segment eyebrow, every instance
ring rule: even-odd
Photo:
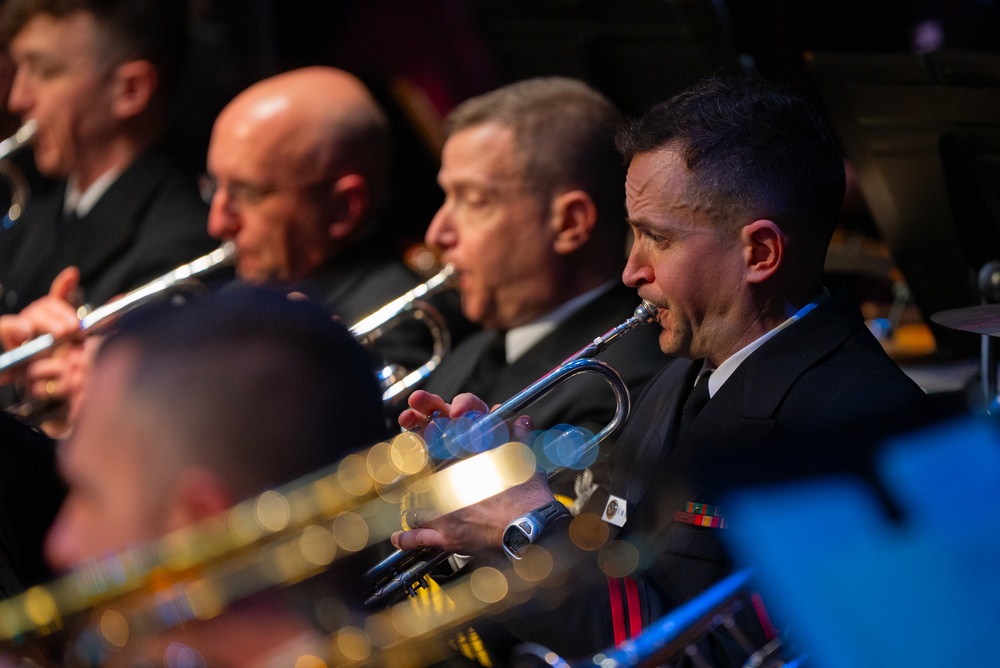
[[[657,230],[658,232],[663,231],[663,228],[653,224],[649,220],[642,218],[634,218],[626,216],[626,221],[629,226],[634,229],[639,228],[647,230]]]

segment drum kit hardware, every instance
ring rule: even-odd
[[[930,317],[932,322],[956,330],[981,335],[981,370],[983,394],[987,413],[991,415],[1000,413],[1000,398],[997,387],[997,340],[1000,335],[1000,303],[989,303],[974,306],[951,309],[937,312]]]

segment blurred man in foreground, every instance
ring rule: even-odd
[[[258,291],[240,290],[196,299],[180,307],[164,306],[131,315],[102,345],[74,433],[63,445],[58,459],[70,492],[48,537],[47,554],[54,567],[64,570],[213,516],[252,495],[304,475],[341,458],[349,450],[373,444],[385,435],[379,391],[366,358],[346,330],[313,305]],[[208,665],[252,665],[266,657],[293,665],[300,643],[317,639],[308,622],[272,597],[260,596],[238,603],[222,615],[163,636],[200,653]],[[127,649],[164,662],[160,638],[130,644]],[[338,406],[350,412],[349,425],[342,424]],[[290,654],[273,656],[284,647]]]

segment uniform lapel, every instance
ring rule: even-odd
[[[155,193],[158,183],[168,174],[168,164],[151,153],[141,157],[120,175],[89,212],[65,230],[64,242],[61,246],[61,266],[75,265],[81,270],[81,282],[86,285],[107,266],[118,258],[131,243],[136,234],[135,221],[141,219]]]

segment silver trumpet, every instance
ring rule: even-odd
[[[120,298],[93,309],[85,306],[80,308],[80,325],[78,330],[65,337],[57,337],[47,334],[34,338],[15,348],[0,355],[0,374],[19,367],[49,353],[58,345],[67,340],[76,340],[104,331],[125,313],[137,307],[197,283],[198,278],[219,268],[232,265],[235,261],[236,245],[230,241],[209,253],[177,268],[127,293]]]
[[[587,452],[618,432],[627,418],[630,408],[630,400],[627,387],[616,370],[606,363],[593,358],[634,328],[656,320],[658,308],[646,300],[635,309],[633,315],[621,324],[609,330],[523,390],[477,421],[474,428],[479,435],[490,434],[566,380],[580,373],[594,373],[606,380],[614,393],[616,401],[616,411],[610,422],[580,447],[583,452]],[[453,555],[436,549],[397,550],[367,571],[364,577],[371,583],[371,594],[365,604],[370,607],[386,606],[405,595],[416,596],[416,590],[427,585],[426,578],[429,573]],[[455,438],[446,431],[443,439]],[[549,471],[550,477],[559,471]]]
[[[428,303],[425,299],[452,287],[454,282],[454,268],[449,264],[431,278],[402,295],[356,323],[349,330],[362,345],[369,345],[388,331],[409,320],[415,320],[427,326],[433,339],[432,355],[425,364],[411,371],[404,370],[397,365],[388,365],[377,373],[383,393],[382,398],[384,404],[394,403],[429,376],[451,349],[451,337],[446,322],[438,310]]]
[[[37,123],[33,119],[25,122],[14,134],[0,142],[0,178],[7,186],[11,194],[10,205],[7,212],[8,225],[20,217],[30,197],[30,188],[27,180],[23,172],[19,167],[8,160],[8,158],[30,144],[37,129]]]

